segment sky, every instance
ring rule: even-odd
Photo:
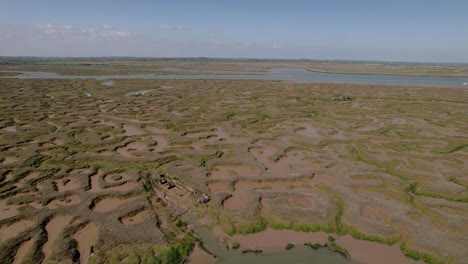
[[[468,0],[349,0],[309,1],[291,0],[287,1],[241,0],[188,0],[184,1],[116,0],[0,0],[0,56],[127,56],[150,57],[201,57],[355,60],[430,62],[451,62],[468,63]]]

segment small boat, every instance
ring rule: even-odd
[[[468,86],[468,83],[466,82],[464,83],[463,84],[463,85]]]

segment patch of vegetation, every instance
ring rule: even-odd
[[[446,153],[452,153],[463,150],[464,148],[468,148],[468,144],[462,144],[464,145],[460,145],[453,148],[447,151]]]
[[[335,230],[332,226],[318,225],[305,225],[290,223],[286,223],[270,222],[268,225],[270,228],[278,230],[286,229],[304,232],[318,232],[322,231],[327,233],[331,233],[335,232]]]
[[[306,242],[305,244],[304,242],[304,245],[310,247],[315,250],[316,250],[322,247],[326,247],[329,245],[327,244],[326,243],[322,245],[323,244],[318,243],[314,243],[314,244]]]
[[[21,205],[30,203],[36,200],[36,197],[33,195],[21,195],[23,196],[18,196],[10,198],[7,202],[8,205]]]
[[[415,260],[422,260],[426,263],[431,264],[441,264],[445,263],[445,262],[438,259],[432,255],[430,254],[425,253],[410,249],[407,246],[407,241],[405,241],[401,243],[400,248],[404,255]]]
[[[167,173],[167,169],[166,166],[162,165],[157,167],[157,172],[160,174],[165,174]]]
[[[234,244],[233,242],[232,249],[236,249],[240,248],[240,244],[236,242]]]
[[[286,251],[287,250],[289,250],[295,247],[295,244],[289,243],[285,246]]]
[[[193,249],[195,245],[196,239],[191,235],[186,235],[178,244],[160,253],[158,257],[158,262],[162,264],[180,264],[184,263],[189,256]]]
[[[206,253],[216,258],[217,256],[213,253],[207,249],[202,241],[198,241],[198,243],[197,243],[199,248]]]
[[[335,101],[353,101],[354,99],[354,98],[347,96],[339,95],[335,94],[331,99]]]
[[[421,138],[421,135],[408,131],[395,131],[395,135],[396,134],[401,137],[404,138],[413,139],[417,139]]]
[[[447,126],[447,122],[446,121],[442,121],[438,122],[432,120],[428,118],[424,118],[424,120],[434,125],[442,127],[446,127]]]
[[[261,121],[268,119],[272,119],[272,115],[270,114],[259,111],[258,113],[257,111],[257,118],[260,122]]]
[[[139,257],[135,252],[131,252],[125,260],[125,261],[120,262],[123,264],[140,264],[141,262]]]
[[[2,77],[7,76],[14,76],[22,74],[19,72],[0,72],[0,76]]]
[[[411,182],[410,184],[405,190],[410,194],[435,198],[453,201],[460,202],[468,203],[468,196],[464,195],[465,196],[452,193],[439,192],[422,188],[420,184],[416,182]],[[411,195],[410,200],[411,204],[414,204],[414,197],[412,196]]]
[[[34,168],[38,168],[47,160],[51,158],[52,157],[40,155],[37,155],[32,157],[31,158],[24,162],[24,166],[29,166]]]
[[[150,180],[151,174],[149,173],[147,173],[144,177],[142,182],[143,188],[147,194],[151,196],[155,195],[155,193],[151,179]]]
[[[400,152],[405,152],[413,150],[418,150],[416,145],[409,143],[397,142],[399,143],[395,143],[381,144],[395,151]]]
[[[408,188],[407,187],[407,192],[414,194],[419,190],[420,186],[417,182],[411,182]]]
[[[236,234],[236,228],[229,218],[222,213],[220,213],[218,217],[219,223],[224,232],[230,236]]]
[[[395,176],[403,180],[410,180],[414,178],[414,177],[405,174],[396,170],[395,169],[380,162],[372,159],[365,154],[358,148],[353,148],[352,152],[354,157],[358,158],[356,159],[358,160],[374,166],[378,168],[384,169],[387,173],[393,176]]]
[[[340,235],[344,234],[343,233],[343,225],[341,219],[344,212],[344,202],[342,198],[338,195],[331,191],[327,188],[323,186],[319,185],[316,185],[317,188],[323,191],[332,197],[337,201],[338,205],[338,211],[335,217],[335,227],[334,232]]]
[[[329,244],[328,247],[332,252],[336,252],[343,256],[344,257],[348,259],[350,259],[351,258],[349,253],[348,251],[337,244],[333,242],[334,243]]]
[[[157,258],[151,253],[146,253],[142,256],[141,260],[141,264],[157,264],[159,263]]]
[[[260,232],[266,230],[268,224],[264,219],[260,219],[260,220],[254,223],[241,223],[237,225],[237,233],[242,234],[251,234]]]
[[[116,175],[112,175],[111,178],[112,180],[117,181],[121,180],[122,178],[122,176],[117,174]]]
[[[233,119],[234,116],[236,116],[236,112],[232,111],[229,111],[226,115],[226,120],[228,120],[228,121]]]
[[[368,235],[365,234],[359,231],[353,227],[347,226],[344,227],[344,232],[347,233],[351,234],[352,237],[356,239],[369,241],[376,242],[387,245],[391,246],[398,242],[401,239],[398,237],[390,238],[386,239],[378,236]]]
[[[313,110],[311,111],[307,111],[305,115],[306,119],[307,118],[315,117],[319,115],[319,111]]]
[[[81,161],[74,163],[77,165],[75,166],[84,167],[94,167],[102,169],[110,169],[123,168],[123,164],[120,164],[108,161],[102,160],[94,160],[90,161]]]
[[[188,224],[185,222],[179,219],[178,219],[176,223],[176,226],[180,228],[184,229],[186,228]]]
[[[241,253],[243,254],[252,253],[256,254],[260,254],[264,251],[260,250],[249,249],[243,249]]]
[[[415,194],[422,196],[430,197],[435,198],[459,202],[468,203],[468,195],[463,193],[462,192],[459,196],[457,193],[450,193],[434,191],[430,190],[426,190],[423,188],[416,190]]]
[[[224,154],[223,152],[219,151],[218,150],[215,154],[208,156],[202,157],[200,163],[201,166],[205,167],[207,166],[207,162],[212,159],[218,158],[222,158]]]

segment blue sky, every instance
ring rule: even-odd
[[[447,62],[468,62],[468,0],[406,0],[380,1],[376,0],[286,1],[243,1],[207,1],[201,0],[181,1],[69,0],[0,0],[0,55],[69,56],[96,56],[217,57],[292,58]]]

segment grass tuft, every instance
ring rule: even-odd
[[[295,245],[291,243],[288,243],[285,247],[286,250],[289,250],[295,247]]]

